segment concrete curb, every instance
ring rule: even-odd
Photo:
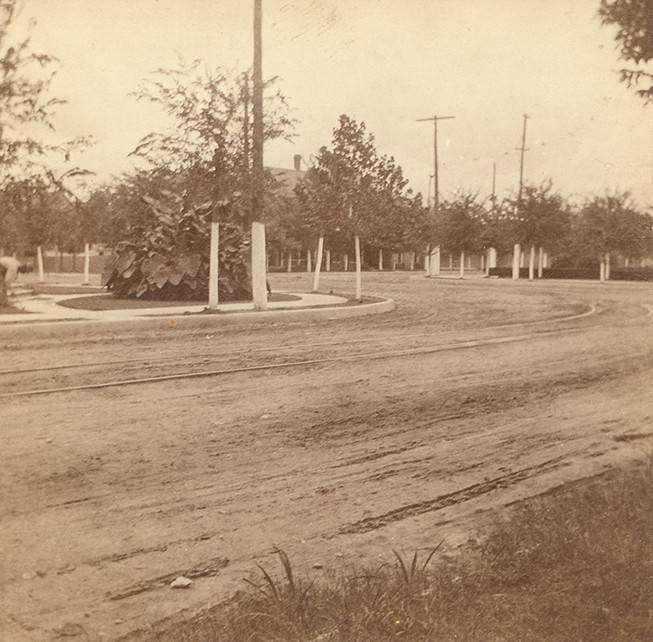
[[[356,305],[313,308],[238,312],[218,314],[200,314],[188,315],[180,314],[162,315],[155,318],[140,318],[97,320],[67,320],[9,324],[0,325],[0,339],[67,338],[92,333],[114,333],[129,330],[169,330],[206,329],[217,330],[221,327],[238,324],[245,322],[260,323],[295,320],[302,321],[318,321],[333,320],[385,313],[395,309],[396,305],[393,299],[384,299],[378,302]]]

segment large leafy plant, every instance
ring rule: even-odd
[[[219,284],[220,299],[224,301],[249,298],[251,294],[247,266],[247,246],[249,241],[238,223],[230,219],[229,208],[215,206],[210,201],[198,206],[189,203],[187,198],[165,192],[165,201],[144,196],[152,214],[130,231],[130,239],[118,242],[104,275],[104,282],[108,289],[118,296],[162,300],[206,300],[208,292],[210,232],[209,223],[213,214],[217,213],[220,219]]]

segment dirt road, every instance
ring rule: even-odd
[[[0,638],[9,640],[114,639],[219,602],[239,590],[255,559],[273,568],[273,546],[283,547],[298,568],[318,577],[329,569],[390,554],[391,547],[408,552],[445,541],[449,550],[466,540],[493,512],[515,501],[579,479],[597,475],[650,452],[653,441],[653,287],[649,284],[621,284],[486,281],[433,281],[402,274],[365,275],[368,293],[394,297],[399,309],[383,316],[316,323],[245,324],[220,332],[132,332],[117,336],[88,336],[66,341],[4,342],[0,393],[173,373],[309,361],[313,364],[130,386],[22,397],[0,397],[3,463],[0,473],[0,588]],[[349,277],[333,275],[322,282],[326,291],[351,292],[353,284]],[[307,275],[272,277],[272,287],[307,288]],[[174,591],[168,584],[180,574],[194,579],[191,589]]]

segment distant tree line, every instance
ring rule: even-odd
[[[0,135],[0,251],[30,256],[37,247],[56,247],[61,252],[80,252],[85,243],[100,243],[112,249],[114,258],[106,276],[114,291],[133,296],[191,296],[205,289],[208,266],[208,231],[211,218],[221,222],[221,291],[228,296],[242,296],[248,287],[247,262],[252,163],[251,73],[231,74],[206,68],[200,60],[155,72],[136,89],[135,98],[158,105],[170,117],[171,129],[146,135],[131,152],[141,166],[80,198],[74,185],[89,173],[70,163],[71,154],[91,142],[85,137],[48,147],[32,137],[18,135],[22,123],[39,123],[48,129],[59,100],[48,97],[49,77],[33,81],[23,72],[29,65],[46,69],[55,62],[50,57],[31,53],[28,41],[0,51],[2,129]],[[319,237],[334,258],[334,268],[344,268],[353,252],[353,238],[360,238],[365,268],[396,267],[398,255],[408,256],[411,270],[435,246],[455,257],[482,253],[491,248],[507,254],[516,242],[525,248],[545,248],[558,266],[594,267],[610,253],[628,263],[652,256],[651,217],[637,206],[626,192],[607,193],[576,204],[556,190],[551,182],[524,185],[520,199],[513,195],[499,200],[464,190],[440,201],[436,213],[410,187],[396,158],[378,153],[374,137],[363,123],[342,114],[329,141],[312,156],[313,164],[291,192],[268,171],[266,178],[264,213],[270,255],[287,266],[300,252],[307,268]],[[266,83],[265,140],[293,137],[293,123],[285,96],[275,89],[275,78]],[[628,3],[603,1],[600,15],[606,23],[623,18],[617,7]],[[5,20],[0,26],[0,46],[13,15],[13,2],[6,2]],[[646,60],[648,55],[636,41],[627,54]],[[52,170],[53,153],[61,158],[57,171]]]

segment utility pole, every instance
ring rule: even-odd
[[[519,179],[518,202],[518,206],[522,205],[521,204],[521,199],[523,184],[524,155],[524,153],[529,150],[525,147],[526,133],[527,121],[530,117],[525,113],[523,116],[523,127],[522,142],[521,147],[515,149],[521,152],[520,159],[520,174]]]
[[[437,133],[437,122],[440,120],[456,118],[453,116],[439,117],[435,115],[433,117],[427,118],[417,119],[417,122],[432,121],[434,125],[434,199],[433,210],[434,214],[437,213],[439,206],[439,192],[438,169]]]
[[[254,0],[254,49],[253,72],[253,169],[252,202],[252,221],[260,221],[262,217],[263,185],[263,93],[262,70],[262,0]]]
[[[243,151],[244,163],[244,170],[245,174],[249,179],[250,173],[250,157],[249,114],[250,93],[249,88],[249,76],[248,72],[244,72],[242,75],[243,84],[241,93],[243,102],[243,141],[244,147]]]
[[[430,175],[429,177],[428,184],[428,188],[427,205],[430,209],[431,205],[431,181],[434,177],[434,175]]]
[[[253,66],[253,165],[251,211],[251,261],[252,295],[255,310],[263,310],[267,308],[266,273],[266,257],[265,226],[263,222],[263,145],[264,141],[263,118],[262,46],[262,0],[254,0],[254,43]]]

